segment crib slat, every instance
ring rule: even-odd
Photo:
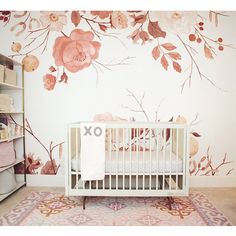
[[[73,188],[72,187],[71,181],[72,175],[71,164],[72,158],[72,154],[71,149],[72,151],[72,147],[71,144],[72,146],[71,139],[71,128],[69,128],[68,137],[68,148],[69,146],[68,155],[69,158],[68,163],[68,171],[67,169],[69,177],[68,183],[69,185],[69,189]]]
[[[136,134],[138,138],[135,145],[136,151],[135,149],[136,153],[136,161],[137,165],[136,176],[135,180],[136,178],[136,191],[138,188],[138,178],[139,164],[139,160],[138,155],[139,151],[138,151],[140,148],[140,143],[141,145],[140,140],[140,135],[139,137],[140,131],[138,127],[135,131],[136,131]]]
[[[131,186],[132,182],[131,179],[132,165],[132,160],[131,156],[132,152],[132,136],[131,138],[132,134],[132,129],[130,128],[129,143],[130,148],[129,149],[129,153],[130,165],[128,166],[130,166],[129,170],[130,168],[129,173],[129,188],[131,191]]]
[[[119,136],[118,134],[119,130],[120,129],[116,128],[116,190],[118,190],[118,172],[119,158]]]
[[[159,173],[158,175],[159,171],[159,145],[158,147],[160,140],[160,138],[158,133],[158,129],[156,129],[156,190],[158,190],[159,181],[158,179]]]
[[[169,173],[170,171],[169,176],[169,190],[171,190],[172,186],[171,181],[172,177],[171,172],[172,174],[172,130],[170,127],[170,134],[169,141],[170,139],[169,144],[170,149],[169,147],[170,156],[169,159],[170,157],[170,170]]]
[[[182,129],[184,134],[183,137],[183,142],[181,142],[183,146],[182,149],[183,147],[183,158],[182,156],[183,162],[183,172],[184,174],[182,180],[182,188],[185,188],[185,184],[186,184],[185,180],[186,176],[186,170],[185,172],[186,168],[186,162],[185,164],[186,160],[186,157],[187,159],[188,161],[188,156],[187,158],[186,155],[186,147],[187,139],[186,130],[184,129]]]
[[[183,173],[183,175],[185,179],[185,184],[184,189],[186,190],[186,194],[188,195],[189,189],[189,147],[190,149],[189,145],[190,141],[189,132],[189,127],[185,127],[186,135],[186,140],[184,140],[185,146],[185,150],[183,158],[185,159],[185,169]]]
[[[78,190],[78,173],[79,169],[78,171],[79,157],[79,146],[78,148],[79,143],[78,136],[79,130],[80,129],[76,128],[75,137],[75,142],[76,140],[75,144],[76,152],[75,156],[76,160],[76,187]]]
[[[145,156],[146,142],[146,130],[144,126],[144,135],[143,139],[144,145],[143,151],[142,155],[143,153],[142,157],[142,161],[143,175],[143,191],[145,188]]]
[[[151,180],[152,176],[151,175],[152,161],[152,154],[151,150],[152,138],[152,131],[153,130],[149,129],[149,191],[151,188]]]
[[[165,187],[165,163],[166,159],[165,161],[166,157],[166,129],[164,129],[164,135],[163,136],[164,140],[163,144],[164,142],[163,151],[163,163],[162,168],[163,166],[163,172],[162,170],[163,173],[162,186],[163,184],[162,188],[164,191]]]
[[[123,143],[122,141],[123,153],[122,151],[123,157],[122,155],[123,159],[122,161],[123,175],[123,191],[125,188],[125,151],[126,145],[125,141],[126,139],[126,135],[127,129],[124,129],[123,127]]]
[[[176,191],[178,188],[178,175],[179,177],[178,172],[178,160],[179,146],[179,128],[176,128],[176,167],[175,165],[176,169]]]
[[[109,148],[109,154],[110,166],[109,181],[109,188],[111,191],[111,180],[112,166],[112,159],[111,155],[112,141],[112,136],[111,127],[109,130],[109,138],[108,142]]]

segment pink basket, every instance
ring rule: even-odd
[[[0,143],[0,167],[3,167],[8,166],[14,163],[15,163],[16,160],[14,146],[13,141],[9,142],[6,142]]]

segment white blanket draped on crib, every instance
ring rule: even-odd
[[[93,180],[103,180],[105,176],[105,136],[106,128],[105,124],[100,123],[96,123],[92,122],[94,123],[81,123],[81,175],[82,181]]]

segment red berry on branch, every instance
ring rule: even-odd
[[[220,36],[220,38],[218,38],[218,42],[223,42],[223,40]]]
[[[196,40],[196,36],[194,34],[190,34],[189,37],[190,42],[191,41],[195,41]]]
[[[4,17],[4,21],[5,23],[8,19],[8,17]]]
[[[201,38],[197,38],[197,42],[200,43],[202,42],[202,39]]]
[[[203,26],[204,24],[204,22],[199,22],[199,26]]]
[[[199,28],[202,32],[204,29],[203,27],[199,27]]]
[[[225,50],[224,49],[224,47],[222,46],[220,46],[217,48],[221,51]]]
[[[0,20],[3,20],[4,17],[2,16],[0,16]]]

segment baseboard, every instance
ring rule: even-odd
[[[27,182],[27,186],[34,186],[51,187],[64,187],[65,183],[65,179],[64,176],[48,175],[27,175],[26,182]]]
[[[236,187],[236,176],[191,176],[190,179],[189,183],[190,187]],[[56,187],[64,187],[64,186],[65,181],[64,176],[46,175],[27,175],[27,186],[35,186]]]
[[[192,187],[236,187],[236,176],[191,176],[189,182],[189,186]]]

